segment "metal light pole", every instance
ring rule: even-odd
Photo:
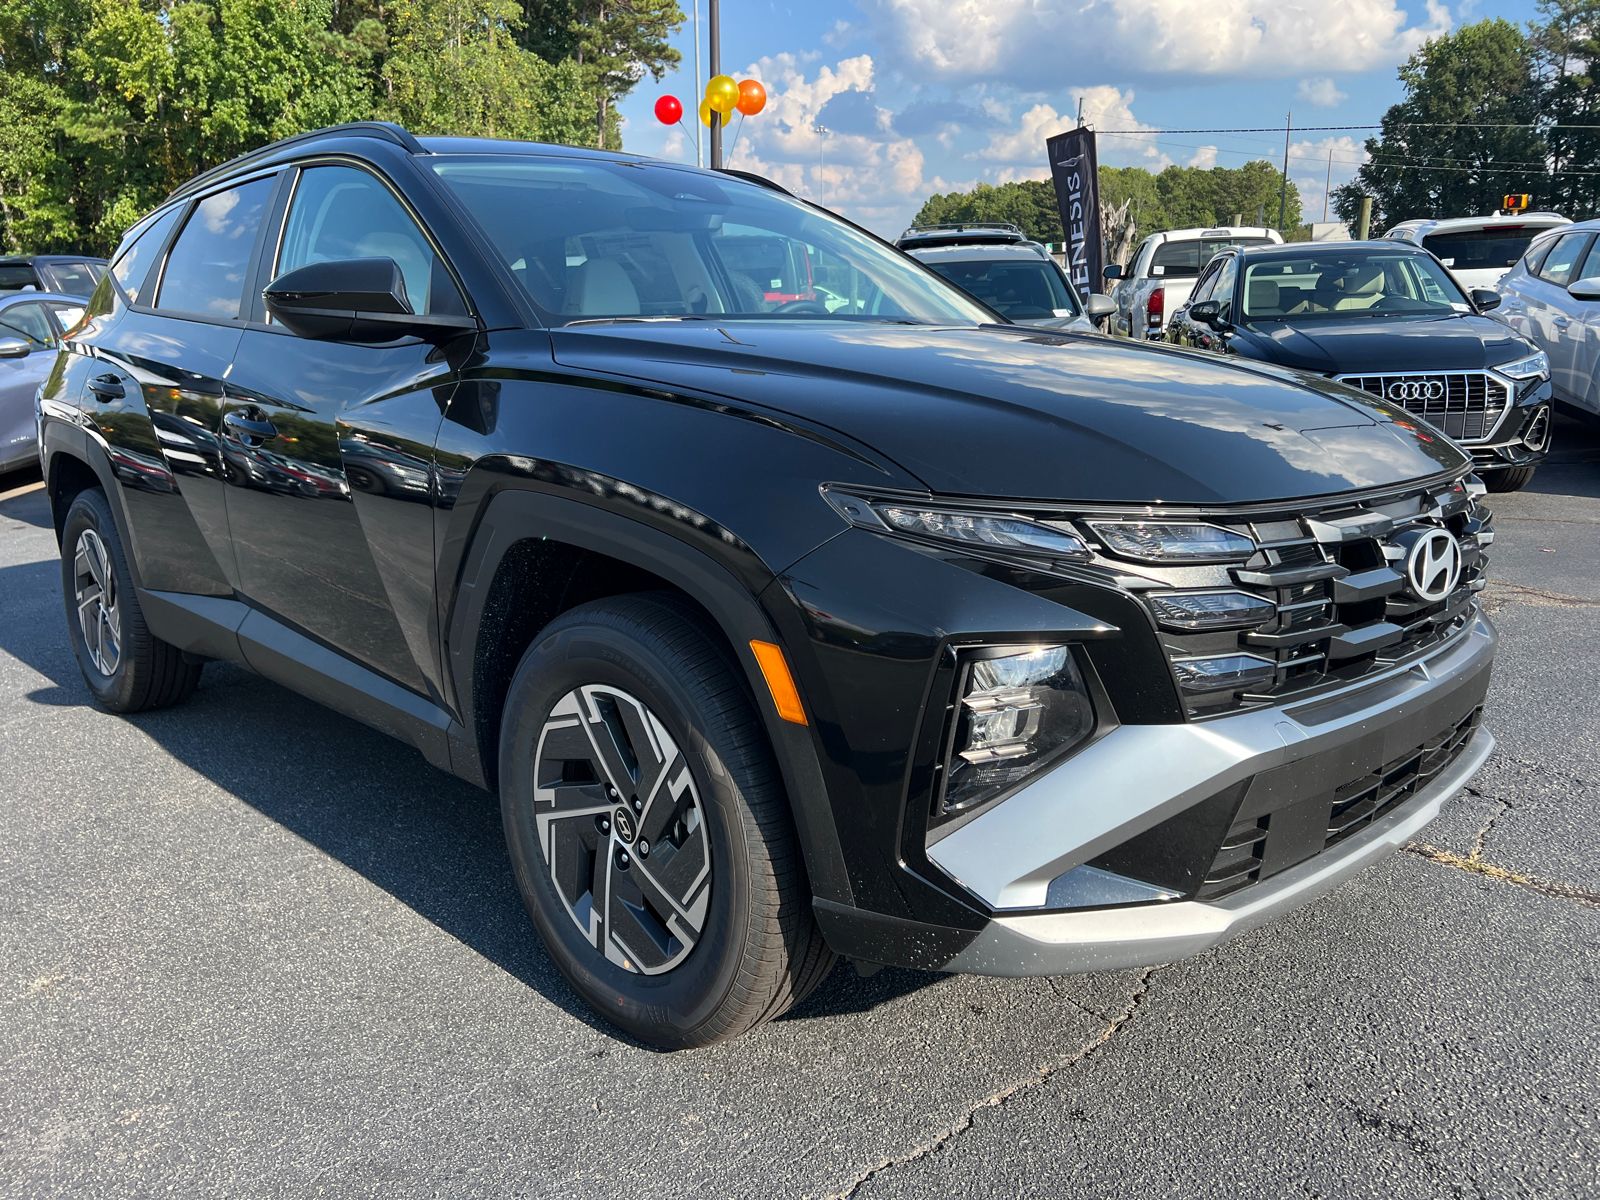
[[[700,0],[694,0],[693,9],[694,55],[694,99],[691,106],[697,117],[699,101],[703,93],[703,82],[701,70],[701,47]],[[695,127],[696,157],[696,167],[704,167],[704,152],[701,126],[696,119]]]
[[[819,124],[813,127],[815,132],[822,136],[823,140],[819,146],[819,177],[821,192],[821,204],[826,207],[825,147],[825,139],[832,131]]]
[[[720,23],[719,0],[708,0],[709,66],[709,78],[715,78],[721,74],[720,57]],[[713,110],[710,128],[710,167],[716,171],[722,168],[722,114]]]
[[[1278,231],[1282,232],[1286,214],[1287,175],[1292,124],[1292,111],[1286,120],[1286,136],[1283,173],[1280,194],[1280,209],[1278,225]]]

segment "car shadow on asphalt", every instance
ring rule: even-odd
[[[1559,414],[1553,427],[1550,455],[1522,491],[1568,497],[1600,498],[1600,421],[1579,419]]]
[[[539,943],[515,886],[503,838],[497,798],[433,767],[411,748],[229,663],[210,663],[195,696],[175,708],[124,718],[181,763],[363,877],[572,1016],[611,1037],[633,1041],[594,1014],[568,985]],[[27,700],[54,706],[93,706],[62,625],[59,563],[51,560],[0,568],[0,598],[14,619],[0,620],[0,647],[51,682],[28,693]],[[788,1019],[808,1019],[865,1011],[940,980],[939,974],[886,969],[864,980],[844,962]]]

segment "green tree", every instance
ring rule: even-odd
[[[950,224],[981,221],[1004,221],[1017,225],[1033,240],[1052,243],[1064,241],[1064,236],[1053,183],[1047,180],[1009,183],[996,186],[980,183],[969,193],[955,192],[930,196],[914,219],[915,224]]]
[[[1600,0],[1541,0],[1539,7],[1545,21],[1531,23],[1529,35],[1534,64],[1541,90],[1540,116],[1546,124],[1546,139],[1549,155],[1549,175],[1535,199],[1539,207],[1552,209],[1581,220],[1600,213],[1600,128],[1600,33]]]
[[[574,56],[595,94],[595,146],[620,148],[620,128],[614,114],[614,103],[630,93],[648,72],[658,83],[668,69],[676,69],[682,56],[668,44],[668,37],[681,29],[685,19],[675,0],[574,0],[569,31],[574,43]]]
[[[1485,214],[1497,210],[1505,193],[1540,192],[1546,181],[1546,140],[1538,128],[1545,94],[1536,73],[1535,46],[1515,25],[1498,18],[1481,21],[1424,44],[1398,71],[1407,97],[1383,115],[1380,135],[1365,144],[1371,160],[1361,167],[1355,180],[1335,191],[1335,208],[1342,220],[1355,222],[1363,195],[1374,198],[1372,231],[1375,235],[1400,220]]]

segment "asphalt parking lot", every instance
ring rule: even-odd
[[[414,751],[242,671],[213,663],[190,703],[126,720],[92,707],[65,637],[56,551],[43,492],[0,479],[0,1196],[13,1197],[857,1197],[1542,1197],[1600,1196],[1600,432],[1563,421],[1555,455],[1525,493],[1493,498],[1498,533],[1487,600],[1504,637],[1487,710],[1500,750],[1419,842],[1284,922],[1194,960],[1143,971],[1038,980],[999,980],[887,970],[864,980],[843,964],[801,1009],[741,1040],[702,1051],[659,1054],[619,1038],[580,1004],[539,949],[510,878],[495,799],[428,767]]]

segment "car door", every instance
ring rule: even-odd
[[[1600,301],[1579,299],[1568,292],[1567,309],[1571,323],[1566,331],[1572,342],[1570,370],[1571,388],[1570,402],[1591,412],[1600,413],[1600,386],[1596,383],[1600,372]],[[1590,245],[1582,265],[1572,275],[1573,280],[1600,280],[1600,237]]]
[[[1189,318],[1189,305],[1211,298],[1213,286],[1220,270],[1220,264],[1212,263],[1204,270],[1195,285],[1188,300],[1182,308],[1172,313],[1166,334],[1166,341],[1185,346],[1198,346],[1200,337],[1210,332],[1208,327]]]
[[[35,394],[49,372],[54,361],[59,337],[43,301],[19,301],[0,308],[0,338],[19,339],[28,345],[29,351],[24,357],[0,358],[0,470],[8,470],[25,463],[35,451],[36,434],[34,404]]]
[[[432,446],[455,380],[446,352],[414,338],[376,346],[301,339],[267,320],[258,294],[270,279],[314,262],[383,257],[398,263],[414,312],[467,314],[462,296],[431,240],[385,180],[363,167],[331,162],[298,169],[274,253],[264,256],[254,288],[257,309],[231,367],[221,436],[232,467],[227,509],[243,594],[252,604],[408,689],[436,695],[439,669],[429,622],[433,599]]]
[[[1574,331],[1572,311],[1577,304],[1565,290],[1582,260],[1592,237],[1587,231],[1567,233],[1557,240],[1526,287],[1525,295],[1528,336],[1550,357],[1553,391],[1562,399],[1574,401],[1577,387],[1575,357],[1582,333],[1581,323]]]

